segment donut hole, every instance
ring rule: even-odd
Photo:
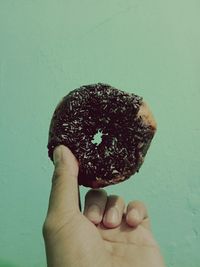
[[[99,129],[93,137],[92,142],[91,140],[92,143],[97,145],[97,146],[102,142],[102,138],[103,132]]]

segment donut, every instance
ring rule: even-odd
[[[94,188],[100,188],[118,183],[126,180],[139,171],[156,130],[156,122],[148,106],[143,100],[143,98],[133,93],[126,92],[104,83],[84,85],[71,91],[60,101],[55,110],[52,117],[49,129],[49,135],[47,148],[49,157],[53,162],[53,151],[55,147],[61,144],[67,146],[77,158],[79,165],[78,184],[84,186]]]

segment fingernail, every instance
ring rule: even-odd
[[[58,164],[59,160],[60,161],[62,157],[62,150],[60,146],[59,146],[55,148],[53,152],[53,159],[54,165]]]
[[[129,217],[134,218],[134,220],[139,221],[140,221],[140,217],[139,213],[136,209],[132,209],[128,214],[128,217],[131,216]]]
[[[95,204],[91,204],[93,205],[89,206],[86,212],[88,217],[89,217],[89,219],[93,221],[98,220],[100,216],[101,210],[99,206]]]
[[[113,223],[114,223],[118,222],[119,218],[119,212],[117,208],[115,207],[111,207],[113,208],[110,208],[105,217],[106,222]]]

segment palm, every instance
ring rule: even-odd
[[[134,228],[129,227],[126,222],[124,215],[121,224],[117,228],[109,229],[104,227],[103,222],[96,226],[85,217],[85,216],[81,214],[77,221],[79,227],[74,227],[75,230],[70,238],[74,238],[78,241],[77,243],[79,251],[79,255],[81,255],[83,262],[86,255],[90,254],[90,262],[87,262],[88,266],[91,262],[91,266],[115,266],[126,267],[135,266],[133,267],[142,266],[146,266],[151,267],[161,266],[161,258],[156,257],[156,262],[151,260],[155,258],[155,254],[159,255],[159,249],[149,229],[149,219],[144,220],[141,224]]]
[[[149,259],[146,257],[159,248],[157,246],[152,236],[150,230],[146,228],[146,224],[149,222],[145,222],[135,228],[130,228],[127,224],[124,217],[120,226],[116,228],[112,229],[106,229],[100,225],[100,232],[105,245],[106,250],[109,251],[113,265],[114,266],[141,266],[141,262],[137,261],[145,258],[147,263],[149,267],[151,267]],[[155,267],[157,265],[151,265]]]

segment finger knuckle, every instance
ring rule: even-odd
[[[47,217],[44,222],[42,227],[42,231],[44,239],[46,239],[50,236],[53,231],[54,233],[55,226],[55,222],[51,219],[50,219]]]
[[[58,227],[59,222],[62,222],[62,214],[60,214],[56,212],[51,211],[50,213],[49,211],[46,217],[42,227],[43,236],[47,238],[55,232]]]
[[[65,171],[65,167],[63,166],[59,166],[55,168],[53,175],[53,179],[57,179],[61,176],[62,176]]]

